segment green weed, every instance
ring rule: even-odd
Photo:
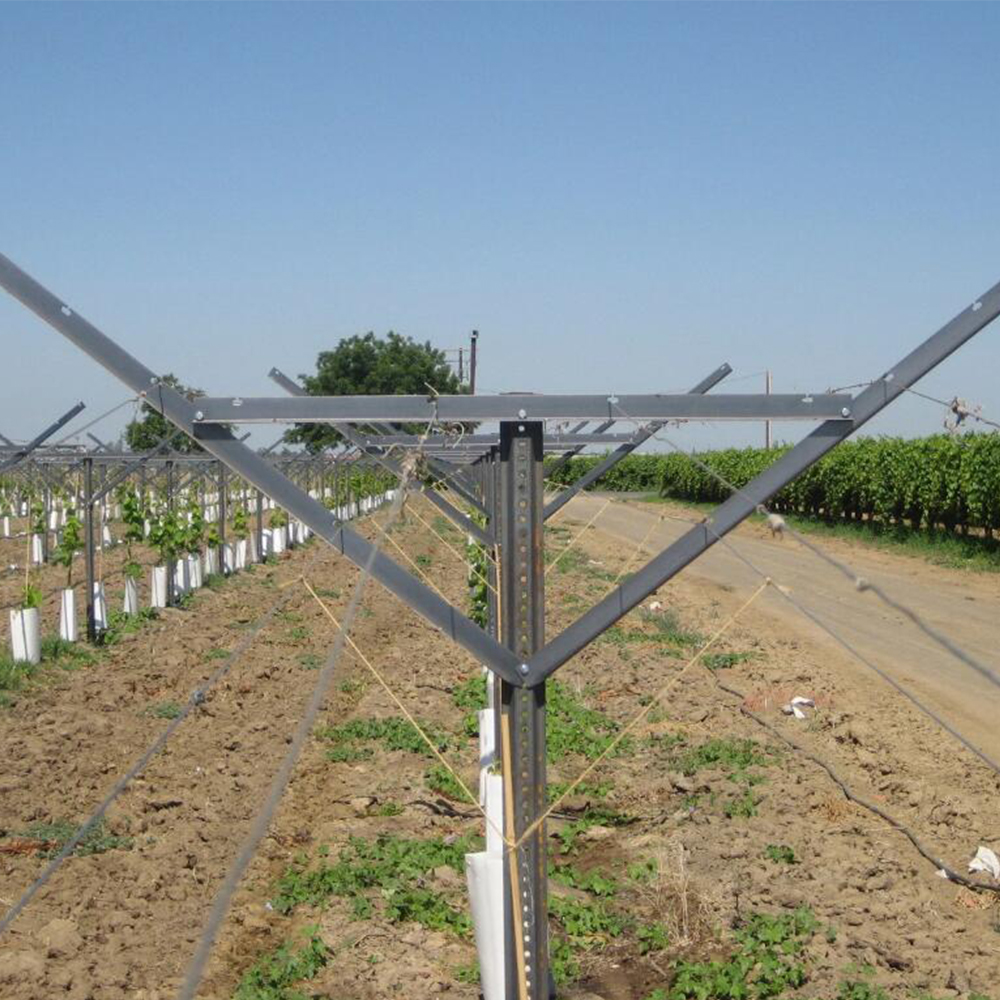
[[[708,669],[713,671],[730,668],[740,663],[751,659],[754,654],[747,652],[743,652],[737,653],[730,652],[726,653],[720,653],[706,654],[701,657],[701,661]]]
[[[179,703],[172,701],[167,701],[154,704],[147,709],[147,713],[155,718],[166,719],[174,719],[181,715],[183,708]]]
[[[349,900],[353,916],[359,920],[373,916],[376,904],[380,905],[384,916],[391,922],[413,921],[435,930],[449,930],[465,938],[471,931],[471,921],[466,911],[455,908],[439,893],[426,886],[427,875],[438,867],[447,866],[458,872],[464,872],[464,855],[478,847],[478,838],[464,837],[447,844],[440,838],[421,840],[384,835],[372,840],[352,837],[334,864],[323,863],[309,871],[297,866],[288,869],[279,881],[272,904],[277,912],[287,915],[300,905],[318,906],[333,896]]]
[[[301,949],[293,951],[289,943],[285,943],[273,953],[260,959],[245,973],[235,991],[232,1000],[304,1000],[305,995],[292,989],[294,984],[313,979],[333,955],[313,929],[308,929],[309,939]]]
[[[587,872],[583,872],[573,865],[566,863],[554,863],[549,866],[549,878],[558,883],[573,888],[589,892],[596,896],[603,897],[612,897],[618,893],[618,886],[613,878],[596,869]]]
[[[425,774],[424,778],[426,786],[432,791],[442,795],[451,800],[464,802],[468,799],[461,786],[452,773],[440,763],[433,765]]]
[[[40,853],[40,857],[51,858],[58,854],[75,835],[79,829],[76,824],[66,820],[57,820],[49,823],[35,823],[13,836],[42,843],[46,846]],[[133,842],[131,838],[114,835],[108,831],[103,821],[98,821],[84,836],[72,851],[75,856],[84,856],[103,853],[115,849],[130,849]]]
[[[331,741],[339,746],[344,744],[353,749],[359,749],[359,744],[376,742],[380,743],[388,750],[400,750],[428,757],[434,756],[418,729],[406,719],[401,717],[390,717],[383,719],[357,719],[338,726],[320,727],[316,734],[319,738]],[[447,750],[451,737],[431,726],[421,725],[422,729],[433,742],[439,751]]]
[[[818,926],[817,921],[809,909],[801,908],[791,914],[776,916],[754,913],[734,934],[736,947],[729,959],[704,962],[678,961],[674,963],[675,976],[669,992],[661,995],[669,1000],[743,1000],[748,997],[766,998],[783,996],[787,990],[800,988],[807,980],[805,965],[801,959],[802,953]]]
[[[135,614],[127,615],[121,610],[111,610],[108,615],[108,628],[101,634],[100,643],[105,646],[112,646],[119,642],[124,636],[136,633],[150,622],[156,620],[158,616],[157,610],[153,608],[144,608]]]
[[[766,847],[764,853],[764,857],[774,862],[792,865],[798,863],[793,849],[786,845],[777,845],[771,844]]]

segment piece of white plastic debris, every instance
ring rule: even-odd
[[[987,847],[980,845],[975,856],[969,864],[967,869],[971,872],[981,871],[990,874],[995,880],[1000,880],[1000,859],[994,851]]]
[[[648,607],[648,610],[652,612],[658,611],[662,609],[662,604],[658,601],[652,601]]]
[[[804,707],[815,707],[815,703],[813,699],[800,696],[794,696],[790,702],[782,707],[783,713],[787,715],[794,715],[795,718],[802,720],[806,719],[807,715],[803,710]]]
[[[944,869],[938,869],[936,873],[937,877],[947,880],[949,879],[949,873]]]

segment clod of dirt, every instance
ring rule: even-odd
[[[377,800],[373,797],[369,796],[361,796],[350,799],[349,804],[353,811],[359,816],[365,816],[370,808],[374,806]]]
[[[601,841],[613,836],[615,832],[612,828],[598,825],[590,828],[583,832],[582,839],[589,841]]]
[[[37,936],[46,949],[47,957],[51,958],[74,955],[83,946],[83,939],[79,932],[75,922],[64,918],[56,918],[49,922],[38,932]]]
[[[44,958],[35,951],[19,950],[0,953],[0,983],[16,982],[22,979],[33,979],[42,975],[45,967]]]

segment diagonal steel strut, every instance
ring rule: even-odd
[[[550,518],[577,494],[592,484],[651,437],[663,426],[663,422],[655,422],[637,430],[630,441],[621,445],[590,470],[576,482],[562,491],[544,507],[543,515],[545,519]],[[725,363],[689,390],[689,395],[703,395],[720,382],[733,371],[729,363]]]
[[[851,405],[851,421],[828,420],[821,424],[775,463],[715,509],[706,523],[692,528],[541,649],[530,659],[526,686],[538,684],[599,635],[733,529],[765,501],[825,455],[1000,315],[1000,286],[999,282],[854,398]],[[629,415],[620,411],[622,420]]]
[[[154,373],[0,253],[0,286],[131,388],[157,410],[194,438],[198,401],[193,402],[160,381]],[[255,452],[239,442],[225,426],[200,425],[197,440],[209,452],[269,496],[360,567],[367,565],[375,549],[368,541],[333,517],[330,511],[281,474]],[[517,686],[523,683],[517,657],[446,601],[381,552],[375,552],[370,573],[392,593],[501,676]]]

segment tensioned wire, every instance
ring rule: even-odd
[[[130,396],[93,419],[82,427],[77,429],[53,443],[50,447],[58,447],[71,439],[80,435],[128,404],[137,401],[138,397],[134,396]]]
[[[411,506],[409,513],[413,516],[429,531],[438,538],[441,543],[462,563],[468,563],[468,558],[451,545],[445,537],[431,524],[424,519]],[[485,584],[489,590],[496,594],[496,589],[492,584],[483,574],[470,564],[468,569]],[[434,508],[421,492],[419,495],[434,509]],[[481,547],[486,551],[486,546]]]
[[[85,837],[104,816],[111,805],[157,754],[194,710],[205,701],[207,695],[227,674],[290,596],[288,589],[297,579],[281,585],[282,594],[263,614],[205,682],[194,689],[180,712],[117,782],[99,805],[37,877],[0,921],[0,935],[6,930],[57,871]]]
[[[478,799],[469,789],[461,776],[442,753],[435,742],[423,728],[395,692],[384,676],[374,665],[345,630],[334,614],[320,597],[308,579],[301,577],[301,581],[340,634],[344,635],[347,644],[376,680],[440,763],[455,780],[470,803],[478,809],[492,829],[507,842],[502,830],[499,830]]]
[[[681,670],[676,673],[653,695],[651,699],[630,722],[616,733],[614,737],[602,751],[562,792],[518,837],[513,846],[518,847],[544,823],[567,797],[595,770],[674,688],[694,665],[712,648],[773,581],[766,577],[745,602],[735,611],[726,620],[683,666]]]
[[[726,538],[713,531],[716,539],[749,569],[764,580],[763,586],[772,584],[788,602],[856,659],[895,689],[921,712],[947,732],[996,773],[1000,775],[1000,766],[956,729],[862,653],[832,627],[794,597],[790,590],[772,577],[741,552]],[[847,798],[871,812],[909,839],[916,850],[955,883],[977,890],[1000,891],[994,886],[968,878],[948,866],[927,849],[913,831],[898,819],[855,793],[836,773],[830,765],[785,735],[757,714],[742,706],[741,711],[826,772]],[[712,673],[713,680],[723,690],[742,699],[741,693],[725,685]],[[678,519],[692,525],[700,523],[682,519]],[[701,659],[704,649],[697,654],[696,659]],[[664,520],[661,514],[657,524]]]
[[[790,589],[780,585],[778,589],[782,596],[859,661],[888,683],[924,714],[944,729],[1000,776],[1000,765],[913,694],[865,656],[835,630],[792,596]],[[890,606],[903,613],[949,652],[957,651],[960,662],[966,662],[964,651],[959,650],[946,638],[924,624],[918,615],[857,575],[847,567],[789,528],[782,522],[784,526],[811,551],[854,581],[859,590],[870,589]],[[772,578],[735,548],[725,537],[714,530],[710,518],[697,523],[706,529],[756,574],[766,579]],[[693,455],[680,447],[664,435],[657,432],[654,436],[716,478],[731,490],[745,496],[742,492]],[[992,672],[983,667],[992,683],[998,683]],[[762,505],[758,506],[765,513],[771,513]]]
[[[781,518],[781,527],[812,553],[851,580],[859,591],[870,591],[888,606],[903,614],[927,636],[957,659],[977,672],[996,686],[1000,688],[1000,676],[927,623],[915,612],[888,595],[880,586],[869,581],[790,526]],[[655,432],[652,437],[667,444],[672,450],[685,457],[732,492],[753,503],[746,493],[692,453],[685,450],[661,432]],[[756,511],[772,517],[780,517],[769,510],[764,503],[757,503]],[[710,518],[701,523],[717,537],[721,537],[711,527]],[[616,407],[626,419],[630,419],[616,403]]]
[[[194,1000],[217,935],[239,883],[269,827],[291,779],[294,768],[318,716],[363,597],[365,586],[381,546],[376,538],[360,571],[340,629],[335,638],[333,646],[316,682],[313,692],[297,727],[286,755],[274,777],[268,794],[226,875],[217,893],[182,984],[177,994],[177,1000]],[[404,459],[397,490],[390,508],[389,527],[399,517],[420,452],[437,420],[436,412],[417,444],[417,450]]]

